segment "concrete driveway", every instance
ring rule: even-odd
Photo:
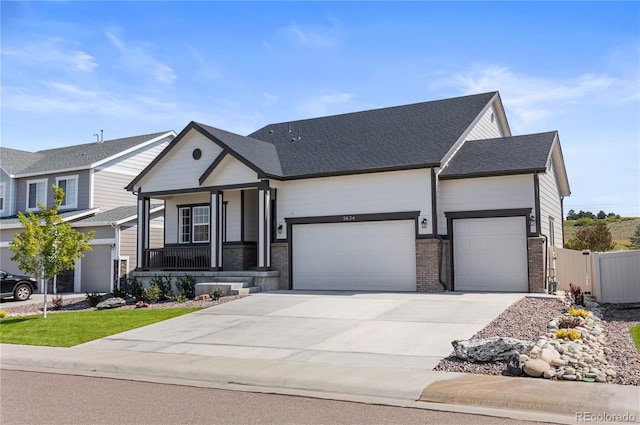
[[[430,369],[452,352],[451,341],[455,339],[468,339],[513,303],[522,298],[524,294],[500,293],[437,293],[439,294],[281,291],[258,294],[176,318],[80,345],[79,348],[119,350],[252,359],[266,359],[289,362],[316,363],[394,368]]]

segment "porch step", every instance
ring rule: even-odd
[[[262,291],[260,287],[253,286],[252,277],[250,282],[245,281],[248,278],[239,278],[241,279],[246,279],[242,281],[228,281],[234,278],[228,278],[218,281],[215,277],[213,282],[196,283],[196,295],[209,294],[215,289],[218,288],[222,289],[224,295],[246,295]]]

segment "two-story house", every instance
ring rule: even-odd
[[[21,231],[22,227],[17,217],[17,212],[38,211],[39,202],[50,208],[53,202],[52,184],[64,188],[65,196],[59,211],[64,220],[72,223],[75,229],[84,233],[96,231],[91,250],[76,264],[76,268],[58,277],[57,292],[107,292],[113,289],[119,278],[126,276],[136,263],[136,197],[124,189],[127,183],[148,165],[177,136],[172,130],[157,133],[32,152],[0,147],[0,268],[15,273],[19,272],[18,265],[11,261],[10,243],[16,233]],[[149,234],[152,241],[156,239],[162,244],[162,202],[150,208],[152,219],[149,225]]]

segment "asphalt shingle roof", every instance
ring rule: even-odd
[[[101,143],[96,142],[53,149],[37,151],[34,155],[40,155],[36,160],[19,169],[18,173],[24,174],[46,172],[62,169],[88,166],[94,163],[110,157],[144,142],[160,136],[171,131],[168,131],[111,140],[107,140]],[[2,159],[3,167],[5,166],[4,155],[5,148],[0,148],[3,153]]]
[[[91,211],[94,211],[96,209],[85,209],[81,210],[77,210],[60,212],[59,215],[66,222],[68,219],[73,217],[91,214]],[[15,216],[10,216],[12,217],[0,218],[0,225],[7,228],[12,227],[20,224],[20,220]]]
[[[199,123],[195,123],[211,135],[225,144],[231,149],[243,157],[266,173],[271,175],[282,176],[282,171],[276,147],[272,144],[252,138],[243,136],[213,127]]]
[[[91,223],[100,224],[117,222],[128,218],[137,216],[137,205],[132,205],[130,206],[121,206],[104,212],[100,212],[90,217],[74,222],[80,224]],[[160,203],[156,204],[151,204],[150,209],[152,210],[162,206],[163,204]]]
[[[446,153],[498,92],[482,94],[344,114],[268,125],[248,136],[275,145],[283,177],[338,173],[364,170],[419,166],[439,164]]]
[[[557,133],[556,131],[550,132],[490,139],[467,141],[453,158],[440,175],[440,179],[450,179],[467,177],[512,174],[539,171],[544,171]]]
[[[42,154],[7,148],[0,147],[0,164],[9,174],[15,174],[41,159],[43,156]]]

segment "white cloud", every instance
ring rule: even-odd
[[[337,44],[338,32],[338,28],[335,22],[331,22],[331,26],[318,27],[306,27],[292,21],[284,30],[294,38],[297,43],[304,47],[311,48],[328,48],[333,47]]]
[[[279,98],[278,96],[271,94],[264,92],[266,93],[262,93],[262,95],[264,99],[264,104],[268,106],[272,105],[278,102]]]
[[[157,82],[168,84],[172,83],[177,77],[175,71],[169,66],[156,58],[149,52],[153,46],[149,43],[135,41],[125,42],[122,38],[113,33],[115,32],[107,31],[106,36],[111,43],[121,54],[120,58],[123,64],[129,68],[143,74],[149,74],[153,76]]]
[[[61,40],[49,38],[24,43],[18,46],[2,49],[2,55],[19,59],[37,64],[46,63],[48,67],[63,67],[72,70],[91,72],[98,67],[94,57],[86,52],[81,50],[66,48]]]
[[[342,92],[336,90],[332,90],[327,93],[315,96],[301,103],[299,107],[302,113],[311,116],[324,116],[333,113],[342,112],[340,106],[347,104],[354,98],[354,94]]]
[[[621,81],[606,75],[592,74],[584,74],[569,79],[555,80],[514,72],[507,67],[494,65],[486,66],[473,65],[468,72],[455,73],[446,77],[437,78],[430,88],[452,87],[464,94],[472,94],[499,90],[504,104],[509,110],[510,121],[514,127],[522,130],[531,128],[552,114],[575,103],[588,101],[597,94],[603,94],[615,86],[622,85]]]

